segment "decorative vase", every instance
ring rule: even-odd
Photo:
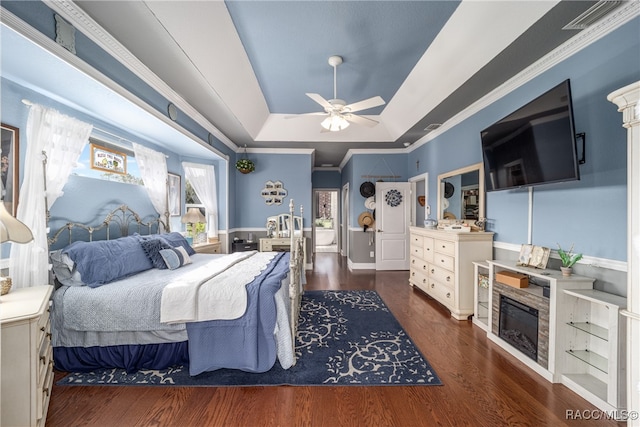
[[[571,276],[572,274],[572,267],[560,267],[561,271],[563,276]]]

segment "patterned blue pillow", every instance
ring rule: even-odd
[[[160,254],[162,257],[166,265],[166,267],[172,270],[176,269],[192,262],[184,247],[179,246],[174,248],[160,250]]]
[[[165,262],[160,253],[161,250],[166,249],[170,249],[171,247],[164,239],[158,238],[151,238],[149,239],[141,240],[140,244],[154,267],[158,269],[166,269],[167,267]]]

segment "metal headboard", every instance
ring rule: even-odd
[[[48,240],[49,246],[53,245],[65,232],[68,232],[69,240],[68,244],[73,243],[73,235],[72,230],[76,228],[84,230],[88,233],[88,241],[93,241],[93,233],[106,228],[106,240],[110,240],[110,227],[112,223],[116,224],[120,231],[119,237],[129,236],[130,226],[135,227],[135,232],[142,234],[156,234],[161,232],[161,230],[169,230],[167,224],[159,217],[146,222],[142,221],[140,216],[126,205],[121,205],[109,213],[105,218],[100,225],[92,226],[80,223],[70,222],[66,224],[55,232]]]

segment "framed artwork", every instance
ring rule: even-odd
[[[169,210],[170,216],[181,216],[181,178],[178,174],[168,173],[168,194]]]
[[[8,212],[15,216],[18,202],[19,182],[19,129],[2,123],[1,125],[1,144],[0,148],[1,172],[1,198]]]
[[[521,247],[520,253],[518,259],[517,265],[524,266],[532,267],[540,269],[545,269],[547,265],[550,254],[550,249],[545,247],[525,244],[524,243]]]
[[[127,155],[123,153],[91,143],[91,152],[90,156],[91,160],[91,169],[102,170],[108,172],[122,174],[126,174],[126,167]]]

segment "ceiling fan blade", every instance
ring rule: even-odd
[[[333,106],[325,99],[320,95],[315,93],[306,93],[306,95],[324,108],[327,109],[332,110]]]
[[[286,116],[283,118],[287,119],[291,119],[296,118],[303,116],[325,116],[328,114],[325,112],[314,112],[310,113],[304,113],[293,115]]]
[[[350,104],[346,105],[343,109],[343,111],[355,112],[379,106],[385,104],[385,102],[380,96],[376,96],[371,98]]]
[[[346,120],[352,123],[369,127],[373,127],[377,125],[379,122],[373,119],[366,117],[353,114],[347,114],[343,116]]]

